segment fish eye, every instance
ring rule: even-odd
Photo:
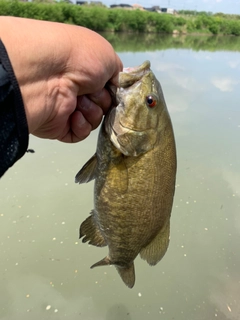
[[[153,96],[155,95],[148,95],[146,98],[146,102],[147,106],[151,108],[155,107],[156,103],[157,105],[157,99]]]

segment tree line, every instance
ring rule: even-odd
[[[113,46],[117,52],[135,52],[158,51],[170,49],[190,49],[194,51],[225,51],[240,52],[240,37],[222,36],[210,36],[204,35],[200,36],[196,35],[185,35],[174,37],[172,35],[162,34],[158,36],[154,33],[140,33],[134,34],[134,38],[131,33],[117,33],[101,32],[100,34],[104,36]]]
[[[30,2],[23,2],[16,0],[0,0],[0,15],[7,15],[67,23],[86,27],[96,31],[129,32],[154,33],[164,33],[168,34],[177,33],[181,34],[192,33],[233,35],[240,36],[240,16],[232,16],[221,14],[214,15],[204,12],[196,14],[196,12],[180,12],[176,15],[137,10],[128,10],[116,8],[110,9],[104,6],[90,5],[78,5],[67,3],[62,1],[58,2],[42,2],[38,0]]]

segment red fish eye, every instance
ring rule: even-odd
[[[150,95],[146,97],[146,102],[148,106],[148,107],[152,108],[157,104],[157,100],[151,95]]]

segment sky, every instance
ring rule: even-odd
[[[159,0],[102,0],[102,2],[106,5],[125,3],[131,5],[136,3],[141,5],[144,7],[151,7],[157,5],[163,8],[172,8],[176,10],[189,10],[204,11],[211,12],[215,13],[220,12],[228,14],[240,14],[240,0]]]

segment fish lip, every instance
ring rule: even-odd
[[[150,62],[148,61],[146,61],[139,66],[128,68],[124,68],[122,72],[119,73],[119,91],[121,88],[125,89],[130,87],[141,79],[146,73],[150,72]]]
[[[123,68],[123,71],[120,73],[136,73],[136,71],[139,71],[140,73],[150,69],[150,61],[147,60],[143,62],[140,66],[130,67]]]

